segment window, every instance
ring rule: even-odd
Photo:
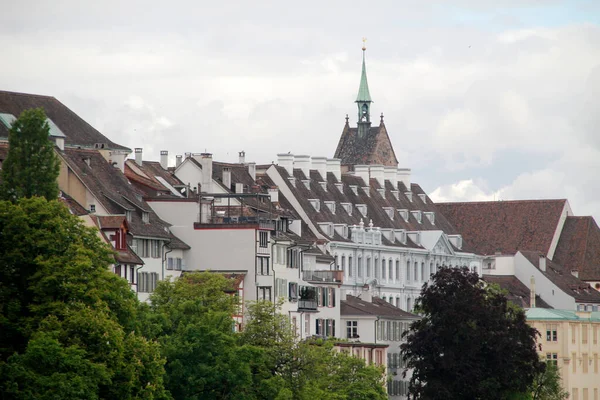
[[[131,266],[129,267],[130,271],[130,282],[131,284],[135,284],[135,267],[133,266]]]
[[[142,221],[147,224],[147,223],[151,222],[149,220],[149,212],[147,212],[143,211],[142,214]]]
[[[588,354],[586,353],[585,352],[582,356],[582,365],[583,373],[586,374],[588,373],[588,362],[589,364]]]
[[[348,321],[346,322],[347,332],[347,338],[358,338],[358,321]]]
[[[571,326],[571,327],[572,344],[575,344],[576,342],[576,327],[573,323]]]
[[[572,372],[575,373],[576,373],[576,368],[577,362],[576,353],[572,353],[571,363],[572,365]]]
[[[115,265],[114,269],[114,273],[120,277],[121,277],[121,265]]]
[[[597,374],[598,372],[598,355],[596,352],[594,355],[594,373]]]
[[[151,240],[152,252],[151,257],[154,258],[159,258],[160,256],[160,241],[158,240]]]
[[[151,293],[155,290],[156,284],[158,280],[158,273],[138,272],[138,291],[144,293]]]
[[[352,257],[349,257],[348,262],[348,276],[351,277],[353,276],[353,261]],[[360,262],[360,257],[359,259],[359,264]]]
[[[407,261],[406,274],[406,282],[410,282],[410,261]]]
[[[346,267],[345,264],[346,258],[347,257],[343,256],[341,258],[341,270],[344,271]]]
[[[418,274],[418,262],[415,261],[414,266],[414,272],[413,279],[416,283],[419,279]]]
[[[547,324],[546,327],[546,340],[556,342],[557,340],[557,333],[558,325],[556,324]]]
[[[357,263],[357,277],[362,277],[362,258],[358,258]],[[369,259],[367,259],[367,273],[369,269]]]
[[[386,263],[385,259],[382,259],[381,264],[381,276],[382,280],[386,281]]]
[[[409,296],[407,299],[407,307],[406,311],[409,311],[409,313],[412,309],[412,300]]]
[[[173,270],[174,268],[174,258],[170,257],[168,257],[167,262],[167,270]]]
[[[578,395],[578,388],[572,388],[572,399],[570,400],[579,400]]]
[[[396,260],[395,265],[395,270],[396,268],[395,275],[396,279],[399,283],[401,277],[400,272],[400,261],[398,260]]]
[[[329,295],[328,297],[329,301],[328,306],[331,307],[335,307],[335,302],[336,298],[335,293],[335,288],[329,288]]]
[[[305,336],[310,336],[310,314],[308,313],[306,314],[305,315],[304,330]]]
[[[598,330],[598,326],[594,325],[596,326],[593,326],[593,344],[597,344]]]
[[[96,212],[96,208],[95,204],[90,204],[90,211],[91,213],[95,213]]]
[[[180,271],[182,270],[183,263],[183,259],[181,258],[176,258],[175,269],[175,270]]]
[[[256,272],[257,275],[270,275],[269,262],[269,258],[267,257],[257,257]]]
[[[546,361],[548,364],[552,364],[556,367],[558,363],[557,359],[558,361],[557,353],[547,353],[546,356]]]
[[[371,258],[366,258],[366,272],[365,277],[367,277],[367,278],[372,276],[371,271]]]
[[[333,319],[317,319],[316,322],[316,335],[331,337],[335,336],[335,320]]]
[[[582,344],[587,344],[588,342],[588,326],[584,324],[583,324],[581,328],[582,338]]]
[[[389,281],[393,281],[394,280],[393,269],[393,262],[390,258],[389,263],[389,268],[388,266],[389,272],[388,277]]]
[[[259,247],[262,248],[267,248],[269,239],[267,231],[259,231]]]
[[[378,266],[378,261],[376,258],[373,264],[374,264],[374,277],[376,278],[380,278],[380,272]]]
[[[420,276],[423,281],[427,279],[427,277],[425,269],[425,262],[422,262],[421,265],[421,274]]]
[[[295,282],[290,282],[289,285],[289,301],[290,301],[294,302],[298,300],[298,284]]]
[[[267,300],[271,301],[271,288],[270,286],[266,286],[262,287],[260,285],[257,289],[257,298],[260,300]]]

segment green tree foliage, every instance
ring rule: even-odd
[[[31,109],[23,112],[13,123],[9,133],[9,148],[8,155],[3,164],[0,177],[1,184],[0,189],[0,198],[13,201],[19,198],[37,196],[44,197],[49,200],[57,198],[59,192],[57,179],[59,174],[60,163],[54,151],[54,145],[49,138],[49,127],[45,113],[42,109]]]
[[[546,368],[544,371],[537,374],[530,388],[529,392],[532,400],[563,400],[568,398],[569,396],[568,392],[563,389],[561,385],[561,380],[558,368],[553,363],[548,363]]]
[[[524,312],[507,304],[506,297],[497,290],[487,290],[477,276],[466,269],[441,268],[433,277],[433,283],[424,285],[422,294],[416,304],[423,318],[411,324],[410,330],[405,333],[406,343],[401,345],[402,353],[407,362],[407,367],[413,370],[409,385],[411,396],[417,399],[506,399],[513,393],[526,393],[537,374],[544,370],[544,365],[536,354],[535,339],[538,332],[527,324]]]
[[[164,366],[157,344],[148,341],[134,332],[140,329],[137,314],[138,302],[125,281],[107,270],[111,260],[111,251],[99,238],[96,231],[86,227],[59,202],[36,197],[19,199],[14,203],[0,200],[0,391],[5,399],[61,398],[68,399],[101,398],[138,399],[169,398],[163,384]]]

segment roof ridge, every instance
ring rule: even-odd
[[[0,90],[0,93],[4,93],[14,95],[21,96],[36,97],[40,98],[53,99],[58,101],[54,96],[29,93],[20,92],[16,92],[4,90]]]
[[[553,199],[536,199],[514,200],[499,200],[477,201],[472,201],[450,202],[436,202],[435,205],[443,205],[450,204],[448,205],[463,204],[484,204],[488,203],[492,204],[513,203],[521,203],[544,202],[553,201],[561,202],[565,202],[568,200],[565,198],[557,198]],[[412,181],[411,184],[412,186]]]

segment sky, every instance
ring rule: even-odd
[[[532,0],[312,1],[295,2],[275,1],[117,1],[23,0],[9,4],[0,15],[0,89],[54,96],[112,140],[127,147],[142,147],[145,159],[159,160],[159,150],[168,150],[173,164],[176,153],[208,151],[218,161],[236,161],[238,152],[244,149],[247,160],[265,164],[277,160],[277,152],[333,157],[347,114],[355,126],[357,112],[355,100],[360,78],[362,37],[367,37],[367,67],[374,122],[381,112],[401,166],[411,168],[413,177],[436,201],[452,201],[568,198],[575,215],[593,215],[600,222],[600,90],[600,0]]]

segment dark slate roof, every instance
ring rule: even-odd
[[[167,245],[169,248],[174,249],[188,250],[192,248],[180,239],[171,233],[170,236],[170,241]]]
[[[507,299],[514,304],[522,308],[529,308],[530,304],[530,299],[531,293],[529,288],[516,277],[512,275],[507,276],[491,275],[483,275],[483,280],[488,283],[496,284],[508,292]],[[543,308],[553,308],[545,302],[539,295],[536,295],[536,307]]]
[[[172,186],[185,186],[171,171],[163,169],[159,162],[149,161],[143,161],[141,166],[136,163],[135,160],[129,159],[125,163],[125,176],[140,190],[144,192],[145,196],[152,197],[163,196],[180,197],[172,194],[170,189],[157,179],[159,176]]]
[[[68,207],[72,215],[81,216],[89,214],[89,211],[87,210],[79,203],[71,197],[62,191],[61,191],[59,196],[59,200]]]
[[[358,135],[358,128],[351,128],[347,122],[345,125],[336,150],[334,157],[341,159],[342,164],[347,165],[379,164],[387,166],[397,166],[398,162],[392,145],[385,126],[382,120],[380,125],[376,127],[370,127],[366,136],[361,139]]]
[[[59,153],[71,169],[109,213],[114,215],[125,214],[126,209],[132,211],[132,219],[129,223],[130,232],[135,236],[164,238],[168,239],[172,236],[168,229],[169,224],[159,218],[150,207],[142,198],[143,193],[131,185],[123,173],[109,163],[98,151],[79,149],[66,149]],[[142,215],[144,211],[149,213],[149,223],[142,222]],[[90,165],[88,166],[85,159],[89,158]]]
[[[370,179],[369,194],[363,190],[366,185],[360,177],[344,173],[341,178],[342,188],[341,193],[336,186],[337,180],[332,173],[327,173],[327,191],[323,189],[319,182],[324,180],[316,170],[310,170],[310,184],[308,189],[302,181],[308,179],[300,169],[294,169],[295,187],[290,182],[286,169],[280,166],[274,166],[285,180],[286,184],[310,219],[316,224],[320,222],[330,222],[336,224],[359,225],[362,218],[366,227],[371,219],[375,227],[383,228],[404,229],[408,231],[440,230],[446,233],[453,233],[457,231],[443,215],[438,211],[436,206],[418,184],[411,184],[412,201],[405,195],[406,187],[401,183],[396,187],[389,181],[385,181],[385,188],[381,187],[375,179]],[[397,209],[405,209],[412,211],[420,210],[423,212],[430,211],[435,213],[435,224],[432,224],[423,214],[421,223],[409,212],[408,223],[400,215]],[[384,244],[402,247],[421,247],[408,240],[406,246],[398,242],[391,243],[387,239],[382,238]],[[368,216],[364,217],[356,207],[357,204],[366,204]],[[308,199],[320,199],[320,211],[316,211]],[[351,203],[353,207],[351,216],[344,209],[340,203]],[[324,201],[335,201],[335,214],[325,205]],[[394,209],[393,221],[382,207],[390,207]],[[471,251],[468,242],[464,241],[462,251]],[[337,235],[333,239],[341,241],[350,240]],[[385,199],[381,196],[378,189],[385,189]],[[393,189],[399,191],[398,200],[392,193]],[[358,187],[356,195],[352,189],[353,185]],[[425,194],[425,202],[418,194]],[[280,195],[280,201],[287,201],[284,197]]]
[[[565,199],[557,200],[534,200],[477,202],[436,203],[438,209],[456,229],[453,233],[460,233],[477,254],[488,255],[498,252],[505,254],[514,254],[520,250],[533,250],[547,254],[549,250],[562,212],[566,203]]]
[[[65,141],[65,146],[72,147],[94,148],[95,144],[104,144],[106,149],[110,149],[131,151],[129,148],[115,143],[98,131],[63,104],[54,97],[4,91],[0,91],[0,113],[6,113],[11,114],[17,117],[25,110],[33,108],[43,108],[48,118],[54,122],[66,136]],[[8,129],[4,124],[0,123],[0,137],[8,137]]]
[[[347,295],[345,300],[340,301],[340,314],[342,317],[353,316],[362,316],[360,315],[379,317],[389,319],[419,319],[417,315],[407,312],[377,297],[373,297],[371,302],[366,301],[354,296]]]
[[[568,270],[561,265],[548,259],[546,261],[546,272],[542,272],[546,277],[567,294],[574,297],[577,302],[592,303],[600,303],[600,293],[594,289],[587,283],[572,275],[570,270]],[[537,268],[539,269],[539,263],[540,253],[531,251],[520,251],[527,259],[531,263]]]
[[[590,216],[583,217],[567,217],[554,255],[553,260],[562,265],[568,270],[575,270],[579,272],[579,278],[583,280],[592,281],[600,281],[600,230],[594,218]]]

